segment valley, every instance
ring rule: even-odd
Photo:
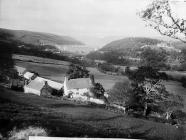
[[[186,127],[185,124],[178,126],[161,118],[145,117],[138,117],[122,113],[114,110],[110,110],[106,105],[102,105],[88,104],[68,99],[62,97],[58,98],[48,98],[37,96],[33,94],[24,94],[21,92],[3,88],[5,87],[0,87],[1,94],[0,95],[0,104],[1,108],[0,117],[0,125],[3,126],[0,131],[3,135],[7,137],[7,132],[11,131],[15,127],[22,128],[33,125],[45,128],[50,136],[77,137],[114,137],[121,138],[125,137],[130,138],[142,138],[151,140],[160,139],[164,140],[168,139],[172,140],[177,139],[181,139],[186,131]],[[84,61],[86,68],[94,77],[96,83],[100,83],[108,94],[109,95],[111,90],[117,82],[130,82],[125,72],[127,65],[134,71],[138,67],[137,63],[142,60],[138,59],[132,59],[139,57],[140,48],[146,44],[154,45],[161,42],[157,40],[145,38],[127,38],[119,42],[112,42],[112,43],[95,52],[99,54],[93,54],[94,58],[89,58],[90,54],[86,55],[81,55],[79,56],[68,51],[74,48],[69,45],[65,45],[68,49],[61,48],[62,54],[53,53],[49,55],[47,53],[42,54],[38,51],[37,55],[29,53],[30,49],[26,48],[26,43],[23,48],[15,45],[17,47],[21,50],[19,53],[13,52],[12,57],[14,65],[26,68],[28,71],[37,73],[42,77],[62,84],[65,79],[66,73],[69,69],[69,66],[74,63],[80,64]],[[163,81],[162,83],[168,92],[175,95],[180,95],[183,99],[183,106],[182,111],[186,113],[186,90],[179,81],[182,78],[186,76],[185,71],[169,70],[163,70],[167,75],[172,77],[172,80]],[[120,67],[119,71],[114,73],[104,72],[97,68],[101,62],[112,64],[115,68]],[[48,50],[52,46],[46,46],[42,44],[45,43],[52,44],[46,41],[36,45],[42,53],[42,47],[47,47]],[[130,65],[123,63],[130,55],[129,59],[137,62]],[[72,50],[76,52],[76,50],[81,51],[75,44],[77,48]],[[180,53],[176,48],[176,53]],[[5,39],[11,42],[13,40]],[[100,58],[102,54],[104,59]],[[170,52],[174,51],[173,47]],[[5,127],[7,123],[9,127]],[[24,52],[27,49],[28,53]],[[107,55],[103,56],[105,52]],[[64,57],[63,55],[67,56],[68,58]],[[21,41],[25,41],[25,37],[24,39]],[[12,48],[11,43],[9,44]]]

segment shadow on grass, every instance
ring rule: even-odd
[[[68,107],[77,108],[81,107],[90,108],[103,108],[106,106],[102,105],[93,105],[84,103],[80,104],[76,103],[72,104],[73,103],[71,100],[72,103],[66,104],[62,103],[56,104],[51,104],[47,105],[47,107],[52,108],[63,108],[64,106],[64,108]]]

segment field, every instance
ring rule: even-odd
[[[14,57],[13,57],[16,61],[16,65],[24,67],[28,69],[29,70],[37,72],[42,76],[53,80],[55,81],[62,82],[64,81],[65,74],[68,69],[69,63],[65,61],[62,61],[44,58],[36,57],[21,55],[14,55]],[[111,89],[114,84],[119,81],[126,80],[128,80],[129,79],[125,76],[115,76],[102,73],[95,68],[88,67],[87,69],[95,76],[95,80],[96,82],[100,82],[106,90],[107,90]],[[183,88],[181,84],[181,83],[174,81],[167,81],[163,83],[168,91],[174,94],[178,94],[183,97],[184,101],[184,109],[183,109],[186,113],[186,88]],[[165,72],[167,73],[173,77],[178,79],[181,77],[186,75],[184,72],[179,72],[181,73],[174,71],[176,72]]]
[[[3,136],[7,136],[7,132],[11,131],[15,126],[18,128],[24,128],[30,126],[38,126],[43,128],[47,130],[49,136],[77,137],[125,137],[151,139],[166,140],[181,140],[185,131],[184,127],[177,128],[173,125],[157,123],[146,120],[129,117],[109,111],[101,107],[96,106],[79,104],[69,101],[64,100],[60,100],[48,99],[34,95],[29,94],[25,94],[18,92],[13,91],[0,87],[0,126],[0,132]]]
[[[34,71],[38,73],[43,77],[45,77],[55,81],[62,82],[64,81],[65,74],[68,69],[69,63],[65,61],[61,61],[57,60],[42,58],[33,56],[18,55],[14,55],[13,57],[16,61],[16,65],[24,67],[31,71]],[[96,83],[97,82],[100,82],[106,90],[107,90],[111,89],[114,84],[119,81],[123,80],[127,80],[127,77],[116,76],[105,74],[100,72],[95,68],[88,67],[90,68],[86,68],[91,72],[89,73],[94,74]]]
[[[92,74],[95,76],[95,80],[96,82],[100,82],[106,90],[108,90],[112,88],[115,83],[120,81],[127,80],[129,79],[125,76],[115,76],[102,73],[95,68],[89,68],[91,67],[87,68],[90,72]]]
[[[183,77],[186,77],[186,72],[185,71],[179,72],[181,71],[163,71],[165,72],[174,79],[179,80]]]
[[[165,85],[165,86],[168,92],[169,91],[171,93],[175,94],[176,95],[180,95],[183,99],[184,101],[183,102],[184,106],[183,111],[186,112],[186,88],[182,87],[181,83],[176,81],[166,81],[162,83]]]
[[[15,124],[16,126],[15,122],[20,122],[25,125],[28,121],[28,125],[32,124],[41,126],[49,130],[51,136],[66,136],[97,137],[133,137],[153,139],[180,139],[182,134],[186,133],[186,130],[182,128],[177,128],[174,126],[167,124],[158,123],[142,119],[133,118],[106,110],[102,107],[89,106],[75,103],[74,102],[48,99],[32,95],[19,93],[3,89],[0,90],[6,90],[1,92],[0,96],[2,103],[1,110],[4,110],[0,117],[7,116],[11,116],[13,107],[13,113],[15,116],[12,122],[9,122],[7,117],[4,121],[8,121],[11,127],[9,129],[10,131]],[[31,71],[37,72],[42,76],[56,81],[63,82],[65,74],[68,69],[69,63],[64,61],[52,60],[44,58],[25,56],[14,56],[15,61],[16,65],[24,67]],[[87,68],[91,74],[94,74],[96,82],[100,82],[104,87],[107,90],[111,89],[116,82],[124,80],[128,80],[128,78],[124,76],[117,76],[109,75],[102,73],[95,68],[89,67]],[[184,106],[183,111],[186,111],[186,88],[183,88],[179,82],[173,81],[165,81],[163,83],[168,91],[174,94],[178,94],[182,96],[184,100]],[[180,73],[170,73],[175,76],[180,76]],[[6,132],[9,130],[1,130]],[[182,76],[185,73],[181,73]],[[47,119],[47,122],[43,121]],[[4,99],[6,101],[4,104]]]

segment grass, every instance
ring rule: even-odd
[[[0,89],[0,97],[2,101],[6,100],[6,102],[1,105],[0,121],[5,125],[0,125],[1,126],[8,126],[5,124],[9,124],[9,129],[5,130],[1,129],[4,133],[11,130],[14,126],[18,126],[22,123],[21,127],[32,125],[40,126],[49,130],[51,136],[78,136],[82,137],[86,136],[91,137],[126,137],[154,139],[180,139],[186,132],[186,128],[177,128],[168,124],[157,123],[141,119],[133,118],[114,113],[99,107],[82,105],[72,102],[63,100],[63,101],[51,99],[48,99],[29,94],[24,94],[17,92],[7,90],[3,89]],[[63,82],[65,74],[68,68],[65,62],[60,62],[57,60],[50,60],[50,59],[34,57],[34,59],[30,58],[30,56],[21,56],[20,60],[16,59],[16,65],[25,67],[29,70],[38,72],[41,76],[57,81]],[[104,88],[107,90],[111,89],[116,82],[124,80],[128,80],[128,78],[119,76],[108,75],[100,72],[95,68],[89,68],[90,73],[95,75],[95,81],[103,84]],[[186,111],[186,88],[183,88],[179,82],[171,81],[166,81],[164,83],[168,91],[172,92],[173,94],[177,94],[181,95],[184,99],[184,111]],[[177,71],[176,73],[171,73],[175,76],[181,77]],[[32,62],[28,62],[28,60],[32,60]],[[181,73],[182,76],[185,73]]]
[[[163,71],[167,73],[166,74],[176,80],[180,80],[182,77],[186,77],[186,72],[184,71]]]
[[[180,82],[174,81],[164,81],[163,83],[165,86],[168,92],[173,93],[171,94],[180,95],[183,99],[184,101],[183,102],[184,106],[183,111],[186,112],[186,88],[184,88]]]
[[[106,90],[108,90],[112,88],[116,82],[123,81],[123,80],[127,80],[129,79],[125,76],[117,76],[105,74],[99,71],[95,68],[88,67],[90,68],[86,68],[90,71],[91,75],[92,73],[95,77],[95,81],[101,83]]]
[[[42,76],[55,81],[62,82],[64,81],[65,74],[68,69],[69,64],[68,62],[56,60],[44,58],[38,57],[33,56],[33,59],[32,56],[20,55],[14,55],[13,57],[16,61],[16,65],[24,67],[31,71],[33,71],[37,72]],[[93,73],[95,77],[95,81],[101,83],[106,90],[107,90],[111,89],[116,82],[124,80],[126,80],[129,78],[122,76],[115,76],[102,73],[95,68],[88,67],[87,69],[89,70],[92,75]]]
[[[7,136],[8,132],[12,131],[15,126],[19,129],[23,129],[29,126],[37,127],[41,127],[47,131],[49,136],[78,137],[123,137],[153,139],[167,139],[172,140],[181,139],[185,131],[185,128],[177,128],[171,125],[153,122],[146,120],[134,118],[108,111],[101,107],[92,106],[88,106],[64,100],[59,100],[49,99],[29,94],[25,94],[18,92],[13,91],[2,88],[0,88],[0,132],[3,136]]]

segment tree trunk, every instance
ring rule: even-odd
[[[143,116],[147,116],[147,109],[148,107],[146,102],[144,106]]]
[[[169,120],[172,113],[170,112],[166,112],[166,119]]]

